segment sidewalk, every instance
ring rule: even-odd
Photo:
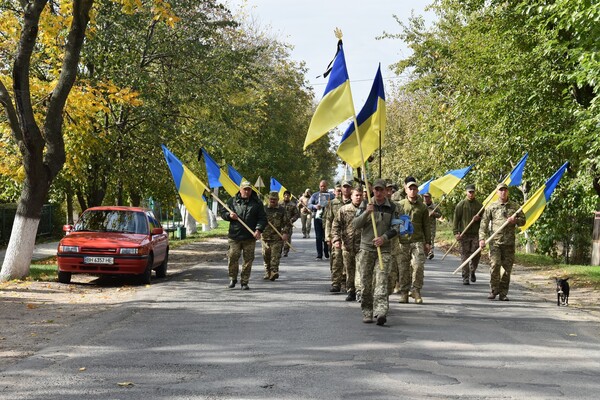
[[[57,254],[58,241],[54,242],[49,242],[35,245],[34,250],[32,257],[32,260],[38,260],[54,256]],[[6,249],[0,249],[0,267],[4,260]]]

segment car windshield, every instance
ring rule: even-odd
[[[148,225],[144,212],[107,210],[93,210],[84,212],[74,227],[74,231],[109,232],[133,233],[142,234],[148,234]]]

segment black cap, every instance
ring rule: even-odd
[[[407,184],[410,182],[416,182],[416,179],[414,178],[415,177],[409,176],[405,178],[404,183]]]

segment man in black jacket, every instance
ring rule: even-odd
[[[228,251],[228,265],[230,282],[228,288],[234,288],[237,282],[237,278],[239,270],[239,258],[243,253],[243,264],[241,274],[241,286],[242,290],[249,290],[248,284],[251,272],[252,263],[255,256],[255,246],[256,240],[260,240],[262,233],[266,227],[267,223],[267,217],[264,208],[257,195],[252,189],[250,182],[246,181],[241,181],[240,190],[238,194],[228,200],[227,205],[232,212],[230,212],[225,209],[221,212],[222,219],[230,222],[228,237],[229,250]],[[240,220],[244,222],[253,232],[244,227]]]

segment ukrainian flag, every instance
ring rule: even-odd
[[[419,185],[419,189],[418,194],[422,194],[429,193],[430,191],[430,185],[434,178],[432,178],[420,186]]]
[[[510,174],[506,176],[506,177],[502,182],[509,186],[517,186],[521,185],[524,168],[528,157],[528,153],[525,154],[513,169]],[[485,207],[498,199],[497,192],[495,189],[484,201],[482,204]]]
[[[222,186],[230,196],[235,196],[239,191],[239,186],[235,184],[227,174],[223,171],[212,157],[202,148],[202,153],[205,161],[206,169],[210,187],[213,188]]]
[[[239,186],[243,180],[244,180],[242,175],[233,167],[231,165],[227,164],[229,178],[237,185]]]
[[[443,176],[439,178],[430,182],[429,191],[433,197],[439,197],[445,194],[450,193],[459,182],[463,179],[473,166],[472,164],[471,166],[461,169],[454,170],[450,171]]]
[[[362,155],[358,144],[358,140],[355,130],[354,124],[350,124],[343,136],[338,147],[337,154],[349,165],[354,168],[361,167],[363,158],[366,159],[378,149],[382,141],[386,123],[386,117],[385,94],[382,75],[379,66],[369,95],[363,107],[357,116],[358,129],[362,150]]]
[[[204,190],[209,190],[207,186],[203,183],[173,154],[163,145],[161,145],[167,163],[179,194],[185,206],[193,218],[198,222],[205,224],[209,224],[208,213],[208,209],[206,201],[203,195]]]
[[[529,228],[540,216],[543,212],[547,203],[548,203],[553,192],[570,163],[566,162],[556,171],[552,177],[529,198],[523,206],[523,211],[526,217],[526,224],[520,227],[521,232],[523,232]]]
[[[279,199],[283,201],[283,194],[287,189],[279,182],[273,177],[271,177],[270,180],[270,192],[277,192],[279,195]]]
[[[313,115],[304,144],[304,149],[343,122],[354,115],[354,107],[351,92],[349,78],[346,67],[345,59],[343,51],[342,41],[340,39],[327,85],[323,96]]]

